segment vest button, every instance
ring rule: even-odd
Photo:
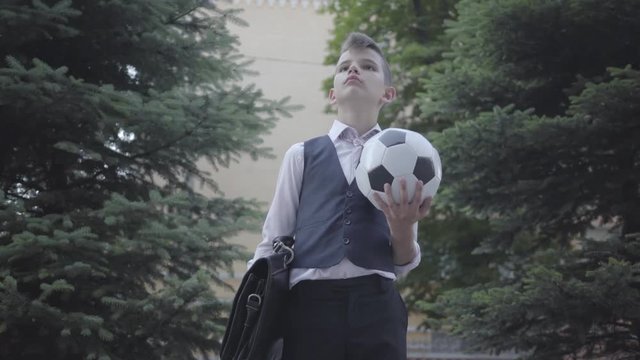
[[[347,221],[346,219],[344,223],[347,225],[350,225],[351,224],[351,220],[347,219]]]
[[[347,191],[346,194],[347,197],[349,198],[353,197],[353,192],[349,191]]]
[[[352,209],[351,208],[347,208],[346,210],[346,214],[351,214],[352,213]]]
[[[345,245],[349,245],[350,243],[350,239],[348,238],[344,238],[343,241]]]

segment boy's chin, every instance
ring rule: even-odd
[[[369,107],[373,108],[379,106],[379,102],[377,99],[368,97],[351,97],[349,98],[344,98],[343,101],[338,103],[339,105],[364,108],[365,107]]]
[[[364,103],[375,103],[378,99],[370,94],[366,92],[361,89],[357,89],[349,89],[342,94],[339,99],[339,103],[353,102]]]

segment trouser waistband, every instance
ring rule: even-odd
[[[344,279],[312,280],[304,280],[295,285],[291,291],[291,295],[304,298],[325,297],[345,297],[351,294],[366,295],[371,294],[384,293],[393,288],[393,280],[375,274],[366,276]]]

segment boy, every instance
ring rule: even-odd
[[[355,169],[364,143],[380,129],[377,120],[380,109],[395,98],[396,92],[392,86],[390,69],[378,45],[365,34],[351,33],[343,44],[329,96],[330,103],[337,107],[337,118],[327,135],[293,145],[284,156],[272,204],[263,226],[263,241],[258,245],[254,259],[271,254],[271,239],[281,235],[293,235],[295,239],[295,259],[291,265],[289,317],[284,342],[283,359],[288,360],[393,360],[406,359],[407,311],[393,283],[397,276],[404,275],[420,263],[420,251],[417,241],[417,221],[425,217],[429,211],[431,198],[419,203],[423,184],[417,183],[414,199],[407,199],[406,184],[402,184],[402,200],[399,205],[390,200],[388,206],[379,195],[376,199],[382,210],[378,210],[360,193],[354,180]],[[390,185],[385,184],[385,195],[392,200]]]

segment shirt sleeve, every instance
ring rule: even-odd
[[[413,226],[413,230],[414,246],[416,250],[415,255],[411,262],[407,264],[401,265],[395,265],[395,273],[398,278],[404,277],[412,270],[418,266],[421,260],[421,250],[417,240],[418,224],[417,221]]]
[[[253,258],[248,263],[249,268],[255,260],[272,254],[272,240],[276,237],[280,236],[293,235],[295,229],[297,212],[304,168],[304,143],[297,143],[290,147],[284,155],[276,184],[274,196],[263,226],[262,233],[262,241],[258,244]]]

